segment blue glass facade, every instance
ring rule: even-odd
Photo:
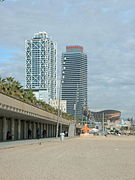
[[[84,105],[87,106],[87,56],[84,52],[83,54],[83,47],[79,46],[67,46],[66,48],[66,52],[62,54],[62,98],[63,100],[67,100],[67,113],[74,115],[75,115],[75,105],[76,107],[76,116],[77,118],[81,118],[82,116],[82,108]]]

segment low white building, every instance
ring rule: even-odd
[[[67,111],[67,101],[65,100],[60,100],[60,109],[61,111],[66,113]],[[56,109],[58,109],[59,105],[59,100],[55,99],[57,100],[50,100],[50,105]]]
[[[48,91],[47,89],[36,89],[38,90],[33,90],[34,96],[35,94],[36,99],[46,102],[48,104],[49,104],[49,100]]]

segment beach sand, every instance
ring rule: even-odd
[[[135,180],[135,136],[110,136],[106,137],[102,136],[96,136],[98,137],[82,138],[76,138],[64,140],[63,142],[57,141],[47,142],[40,144],[42,145],[36,144],[30,145],[20,146],[13,148],[0,150],[0,180]]]

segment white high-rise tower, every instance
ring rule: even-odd
[[[40,32],[35,34],[33,38],[30,40],[26,40],[25,44],[26,60],[26,89],[32,89],[38,99],[45,101],[49,103],[51,99],[56,99],[56,82],[57,64],[56,55],[57,57],[56,45],[48,36],[46,32]]]

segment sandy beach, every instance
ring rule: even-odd
[[[40,144],[42,145],[37,144],[21,146],[15,147],[16,148],[2,149],[0,151],[0,180],[69,180],[67,179],[74,180],[135,180],[135,137],[131,136],[111,136],[107,137],[99,136],[101,137],[82,138],[78,138],[68,139],[62,142],[58,141],[47,142]]]

